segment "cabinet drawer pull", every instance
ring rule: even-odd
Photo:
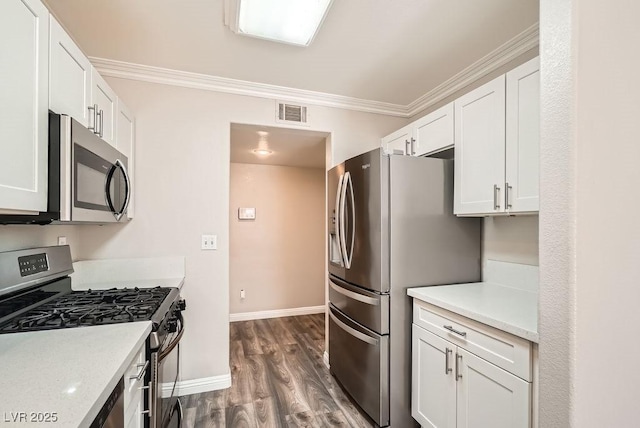
[[[460,372],[460,367],[462,364],[462,355],[457,353],[456,354],[456,381],[457,381],[463,377],[461,373]]]
[[[443,328],[463,337],[466,337],[467,332],[457,330],[452,327],[454,326],[448,325],[443,325]]]
[[[452,349],[449,349],[447,346],[445,354],[445,375],[448,375],[452,370],[453,369],[449,367],[449,354],[452,353]]]

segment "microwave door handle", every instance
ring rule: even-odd
[[[115,207],[114,207],[112,198],[111,197],[110,189],[114,174],[117,168],[115,165],[112,165],[107,175],[106,183],[105,188],[105,193],[107,205],[110,211],[115,215],[116,213]]]
[[[131,184],[129,175],[125,165],[118,159],[115,161],[115,166],[121,169],[122,172],[125,179],[125,202],[120,212],[114,212],[114,216],[118,222],[122,217],[126,211],[130,203],[131,191]]]

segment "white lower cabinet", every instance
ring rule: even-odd
[[[485,352],[507,355],[514,360],[522,359],[522,339],[513,337],[512,343],[501,334],[495,336],[502,344],[493,349],[490,341],[482,340],[483,335],[492,336],[493,329],[489,327],[485,331],[476,324],[461,324],[460,319],[449,320],[440,314],[425,317],[425,308],[414,305],[414,323],[412,327],[412,397],[411,402],[412,416],[422,427],[439,428],[531,428],[532,383],[482,358],[466,349],[481,346]],[[524,356],[530,361],[522,361],[512,367],[530,367],[531,353]],[[441,337],[436,330],[438,321],[445,329]],[[469,346],[465,344],[468,336]]]
[[[124,375],[125,388],[124,395],[124,414],[125,428],[141,428],[145,426],[146,413],[143,413],[144,405],[144,395],[148,390],[144,382],[146,371],[150,369],[146,356],[145,347],[144,343],[129,365],[127,370]]]

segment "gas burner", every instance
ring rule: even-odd
[[[14,318],[9,322],[0,327],[0,332],[16,332],[97,325],[150,320],[172,289],[158,287],[149,289],[119,289],[76,291],[58,296],[34,309]]]

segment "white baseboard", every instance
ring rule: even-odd
[[[176,396],[182,396],[212,391],[229,388],[231,385],[231,375],[229,372],[228,374],[204,378],[192,379],[193,380],[178,381],[176,384]],[[170,396],[172,388],[172,383],[164,383],[160,386],[162,393],[162,398],[166,398]]]
[[[320,306],[304,307],[285,309],[238,313],[229,315],[230,322],[274,318],[292,316],[304,315],[320,313],[324,313],[326,309],[325,304]]]
[[[325,365],[328,369],[330,369],[329,358],[329,354],[325,351],[323,355],[323,361]]]

